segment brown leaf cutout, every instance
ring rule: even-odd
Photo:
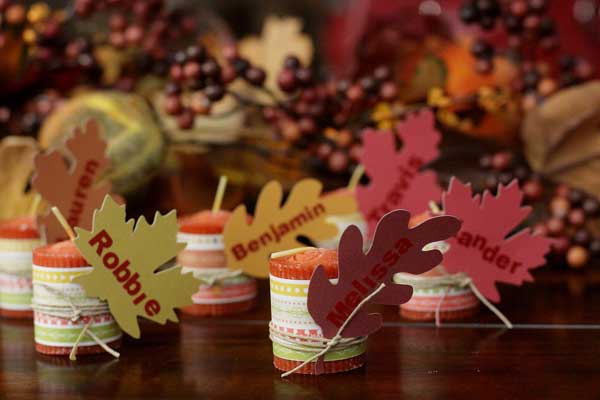
[[[91,228],[94,211],[102,205],[105,196],[110,192],[111,186],[109,181],[98,183],[99,178],[109,166],[109,160],[105,153],[107,144],[100,135],[97,122],[91,119],[86,124],[83,131],[77,127],[72,137],[67,140],[65,144],[69,154],[70,162],[68,162],[60,151],[54,150],[36,156],[35,161],[36,172],[32,180],[32,185],[50,206],[56,206],[61,212],[71,227]],[[66,234],[52,213],[50,212],[43,216],[39,217],[39,223],[43,228],[47,243],[53,243],[67,239]]]
[[[315,322],[322,328],[324,338],[333,338],[356,307],[383,284],[384,288],[369,300],[372,304],[397,305],[407,302],[412,297],[412,287],[393,283],[394,273],[404,272],[417,275],[427,271],[440,264],[442,260],[442,253],[437,250],[423,251],[423,247],[430,243],[447,239],[457,233],[461,224],[457,218],[450,216],[433,217],[413,228],[409,228],[410,213],[405,210],[395,210],[385,215],[378,223],[371,248],[365,255],[363,248],[363,238],[357,226],[351,226],[345,230],[341,237],[338,251],[339,265],[338,282],[334,284],[330,282],[323,267],[319,266],[312,275],[309,286],[307,302],[308,309]],[[382,320],[381,314],[370,314],[363,306],[354,316],[341,333],[341,337],[355,337],[368,335],[381,328]]]
[[[34,169],[34,158],[38,151],[38,146],[36,141],[32,138],[26,137],[9,136],[0,141],[0,200],[0,220],[23,216],[27,214],[31,206],[34,196],[32,192],[25,192]]]
[[[539,106],[527,114],[523,124],[522,135],[525,146],[525,153],[532,169],[555,181],[565,182],[583,189],[591,193],[600,193],[600,81],[595,81],[571,88],[562,90],[545,101]]]
[[[299,58],[303,65],[307,65],[311,63],[314,51],[314,47],[309,35],[302,33],[302,23],[299,18],[289,17],[279,17],[271,15],[264,20],[261,36],[252,36],[242,39],[238,46],[240,54],[249,59],[252,64],[264,68],[267,76],[265,83],[266,87],[273,92],[281,94],[277,84],[277,77],[283,66],[283,62],[288,55],[294,55]],[[266,97],[261,100],[267,101],[272,100]]]
[[[264,279],[269,276],[268,260],[271,254],[280,251],[305,246],[296,239],[300,236],[305,236],[314,242],[335,236],[338,230],[336,226],[326,221],[328,216],[350,214],[356,212],[358,206],[352,194],[343,194],[321,197],[322,185],[317,179],[303,179],[292,188],[286,201],[282,206],[283,190],[281,184],[276,181],[271,181],[263,187],[257,201],[254,219],[249,224],[245,205],[240,205],[235,209],[223,232],[227,259],[229,268],[243,270],[246,274]]]

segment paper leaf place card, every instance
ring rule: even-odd
[[[448,239],[449,249],[445,254],[443,265],[448,273],[464,273],[470,278],[481,294],[491,301],[498,302],[500,298],[495,282],[501,282],[519,285],[526,281],[534,281],[529,270],[544,265],[546,261],[544,256],[550,249],[552,239],[532,233],[530,229],[524,229],[506,238],[531,212],[531,207],[521,207],[523,194],[515,180],[507,186],[499,185],[496,197],[486,190],[482,196],[478,195],[473,196],[470,184],[464,184],[456,178],[451,178],[448,190],[443,196],[443,205],[444,213],[458,217],[464,223],[455,238]]]
[[[341,238],[338,251],[339,267],[338,282],[334,284],[330,282],[322,266],[316,269],[311,278],[308,293],[308,310],[315,321],[321,328],[325,337],[332,338],[339,333],[343,337],[352,337],[368,335],[379,329],[382,323],[381,314],[370,314],[362,307],[355,311],[364,300],[374,304],[397,305],[407,302],[412,295],[412,286],[393,284],[393,274],[400,272],[419,274],[428,271],[442,262],[442,253],[437,250],[423,251],[423,247],[430,243],[444,240],[454,235],[460,229],[460,220],[451,216],[432,217],[414,228],[409,228],[410,212],[403,210],[396,210],[385,215],[378,224],[370,250],[365,254],[363,250],[363,237],[356,226],[351,226],[345,230]],[[355,314],[340,333],[341,328],[353,311]]]
[[[428,110],[408,115],[405,121],[398,124],[396,128],[402,143],[400,151],[396,150],[396,139],[391,131],[366,130],[362,137],[363,146],[360,159],[370,180],[369,184],[356,187],[356,195],[360,210],[368,224],[370,235],[372,235],[379,220],[388,212],[397,209],[405,209],[415,215],[427,211],[429,202],[440,200],[442,190],[437,182],[437,174],[431,170],[423,170],[423,166],[437,158],[439,154],[440,133],[435,129],[435,119],[433,113]]]
[[[232,269],[241,269],[245,274],[266,279],[269,275],[268,261],[271,254],[280,251],[304,246],[297,238],[304,235],[314,242],[335,236],[338,231],[337,226],[326,221],[328,216],[335,214],[341,215],[354,213],[356,209],[356,203],[351,195],[321,196],[322,184],[316,179],[303,179],[293,187],[286,201],[282,205],[283,189],[278,182],[272,181],[264,186],[258,198],[253,220],[249,223],[246,207],[242,205],[235,209],[223,232],[228,266]]]
[[[143,216],[136,221],[126,219],[125,206],[117,204],[110,196],[106,196],[102,208],[94,213],[92,229],[89,231],[76,227],[77,237],[74,242],[93,269],[89,274],[79,276],[73,281],[83,286],[88,296],[97,297],[107,301],[112,315],[123,330],[133,337],[139,338],[140,332],[137,320],[138,315],[164,325],[167,320],[178,321],[174,308],[192,304],[191,296],[197,291],[199,283],[191,274],[182,274],[179,266],[156,272],[158,268],[175,257],[186,246],[176,240],[177,227],[176,212],[172,211],[166,215],[156,214],[152,224],[148,224]]]
[[[32,179],[32,186],[44,199],[49,204],[58,208],[72,228],[77,226],[87,230],[91,227],[93,214],[96,209],[100,207],[106,194],[110,193],[111,186],[109,181],[98,183],[99,179],[109,166],[109,160],[106,155],[106,143],[100,135],[98,125],[95,120],[89,120],[82,130],[77,128],[72,136],[66,141],[65,146],[68,151],[68,155],[56,150],[38,154],[35,159],[36,172]],[[39,225],[43,227],[46,243],[53,243],[67,239],[65,231],[53,215],[49,212],[39,218]],[[68,156],[70,163],[66,160],[64,156]]]

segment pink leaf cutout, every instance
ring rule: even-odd
[[[442,259],[442,255],[438,250],[422,251],[423,247],[429,243],[447,239],[455,234],[460,228],[460,220],[451,216],[440,216],[431,218],[409,230],[410,213],[405,210],[396,210],[385,215],[377,226],[372,246],[366,255],[363,251],[363,239],[357,226],[351,226],[345,230],[341,237],[338,251],[339,271],[337,284],[333,284],[328,280],[324,269],[320,265],[315,271],[310,280],[307,303],[309,312],[315,321],[322,329],[324,337],[333,338],[340,327],[360,302],[384,283],[386,287],[370,300],[374,304],[397,305],[408,301],[412,295],[412,286],[393,284],[393,275],[398,272],[420,274],[438,265]],[[362,307],[342,332],[342,337],[353,337],[367,335],[379,329],[382,323],[381,314],[370,314]]]
[[[397,125],[398,134],[404,145],[397,152],[393,133],[389,131],[366,130],[362,137],[363,146],[360,160],[371,180],[368,185],[356,187],[356,194],[360,209],[368,223],[370,236],[374,232],[377,222],[388,212],[397,209],[405,209],[416,215],[428,210],[429,201],[439,201],[442,191],[437,182],[437,174],[431,170],[421,170],[424,165],[436,159],[439,154],[440,133],[435,129],[435,118],[430,110],[409,114],[406,120]]]
[[[525,281],[534,281],[528,270],[545,265],[545,254],[549,251],[552,240],[541,235],[533,235],[529,229],[524,229],[506,238],[508,234],[522,222],[530,214],[530,207],[521,207],[523,194],[515,180],[507,186],[499,185],[496,197],[486,190],[482,197],[478,195],[473,196],[470,184],[464,184],[456,178],[452,178],[447,192],[443,194],[443,203],[444,213],[460,218],[463,223],[460,231],[455,237],[448,240],[450,248],[444,256],[444,266],[448,273],[465,272],[472,280],[475,285],[485,297],[497,303],[500,299],[495,283],[502,282],[518,285]]]

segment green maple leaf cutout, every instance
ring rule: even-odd
[[[142,215],[136,222],[132,219],[126,222],[125,206],[119,206],[110,196],[106,196],[100,210],[95,210],[92,231],[76,228],[77,236],[74,242],[93,269],[90,273],[76,277],[73,282],[83,286],[87,295],[108,301],[109,308],[116,321],[125,332],[135,338],[140,338],[140,330],[137,319],[138,315],[159,323],[164,324],[168,320],[179,321],[173,309],[193,303],[190,297],[198,290],[199,282],[190,274],[182,274],[180,267],[174,267],[158,272],[158,268],[175,257],[185,245],[176,241],[177,223],[175,210],[163,216],[157,212],[153,223],[149,224]]]

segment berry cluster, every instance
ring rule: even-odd
[[[469,0],[464,2],[460,10],[460,17],[464,23],[477,25],[484,30],[490,30],[499,25],[507,36],[505,48],[497,48],[489,41],[483,38],[475,39],[470,52],[476,57],[476,70],[481,73],[487,73],[492,70],[494,56],[504,57],[518,65],[521,77],[515,83],[515,87],[523,96],[522,104],[524,109],[530,109],[559,88],[569,86],[590,79],[593,74],[591,66],[585,61],[566,55],[558,56],[555,51],[558,47],[558,39],[556,25],[548,13],[548,0]]]
[[[548,209],[549,215],[546,221],[537,226],[536,229],[557,239],[552,248],[554,255],[565,257],[568,265],[573,268],[580,268],[586,265],[592,256],[596,257],[600,256],[600,238],[595,237],[586,227],[586,221],[598,218],[600,211],[600,203],[598,199],[577,189],[570,188],[564,184],[557,186],[549,205]]]
[[[275,107],[268,107],[263,110],[264,118],[274,126],[277,133],[286,141],[298,147],[307,149],[318,158],[320,164],[326,166],[329,171],[336,173],[345,173],[351,165],[356,163],[360,149],[359,142],[360,131],[364,126],[364,122],[359,119],[374,108],[375,104],[385,101],[393,101],[397,96],[397,88],[392,80],[390,67],[384,66],[378,67],[370,74],[351,81],[347,80],[314,82],[311,71],[302,65],[296,57],[290,56],[285,61],[277,80],[281,90],[292,96]]]
[[[205,115],[209,113],[213,104],[221,100],[227,94],[229,85],[239,77],[255,87],[262,87],[265,81],[266,75],[263,69],[254,66],[246,59],[239,56],[234,47],[228,47],[223,50],[226,62],[222,67],[218,62],[215,57],[211,56],[202,45],[193,45],[184,50],[175,52],[170,58],[171,62],[169,69],[169,81],[165,87],[165,94],[164,111],[169,115],[176,117],[179,128],[188,129],[192,127],[196,115]]]
[[[591,257],[600,257],[600,238],[594,236],[586,226],[587,222],[600,218],[600,201],[595,197],[561,183],[556,188],[550,200],[546,215],[534,227],[533,231],[556,238],[552,248],[551,256],[558,261],[566,261],[571,268],[580,268],[586,265]],[[495,189],[499,183],[506,184],[517,178],[527,202],[534,203],[545,199],[544,187],[538,178],[533,175],[524,162],[517,161],[511,152],[499,152],[483,156],[480,160],[480,167],[490,172],[486,179],[486,187],[491,190]]]
[[[480,158],[480,167],[488,172],[486,177],[485,184],[486,188],[492,191],[496,189],[499,184],[507,185],[516,178],[524,193],[526,201],[531,203],[540,200],[544,195],[543,185],[539,178],[534,175],[524,161],[516,158],[512,152],[507,151],[503,151],[492,154],[487,154]]]
[[[35,64],[37,68],[44,70],[55,70],[59,68],[68,68],[75,67],[90,70],[97,68],[92,52],[92,47],[89,41],[82,38],[78,38],[71,40],[67,39],[64,30],[64,19],[61,13],[52,11],[46,3],[35,3],[28,7],[22,4],[8,0],[0,0],[0,21],[6,22],[0,32],[0,49],[6,44],[11,35],[23,41],[27,46],[27,55],[30,61]]]
[[[352,81],[317,81],[309,67],[303,65],[297,57],[292,55],[286,57],[277,78],[277,84],[284,96],[277,95],[265,86],[266,74],[264,70],[251,64],[248,60],[240,56],[232,46],[223,49],[224,61],[222,65],[201,46],[195,45],[170,56],[169,81],[165,88],[164,111],[175,118],[180,129],[188,129],[193,127],[195,116],[209,114],[213,104],[222,100],[225,95],[230,95],[240,102],[261,108],[265,120],[274,128],[277,135],[291,145],[307,150],[332,172],[343,173],[357,160],[359,131],[364,125],[358,118],[369,112],[380,101],[393,101],[397,95],[397,88],[392,80],[390,68],[384,66],[376,69],[371,74]],[[273,104],[266,105],[231,90],[230,86],[238,78],[266,93],[274,100]]]

